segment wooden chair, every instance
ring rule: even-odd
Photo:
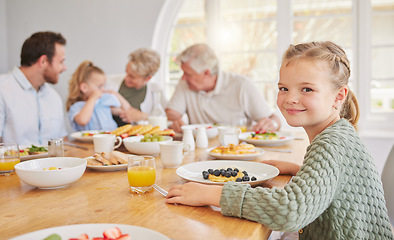
[[[394,189],[393,185],[394,181],[394,145],[393,145],[385,163],[382,174],[382,180],[385,198],[389,216],[392,227],[394,226]]]

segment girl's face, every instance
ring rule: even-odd
[[[290,126],[299,127],[304,127],[305,131],[311,130],[316,135],[339,119],[339,111],[334,108],[336,107],[339,109],[341,104],[346,96],[347,92],[347,88],[342,86],[340,90],[335,90],[331,81],[329,71],[324,63],[305,60],[296,60],[289,63],[284,61],[280,70],[280,77],[278,85],[279,89],[277,101],[277,105]]]
[[[86,82],[82,83],[81,85],[81,89],[82,91],[88,99],[95,91],[101,91],[101,92],[105,90],[106,76],[103,74],[95,72],[92,72]]]
[[[145,78],[140,76],[134,71],[133,70],[130,62],[129,62],[126,67],[126,74],[127,74],[124,80],[126,86],[130,88],[140,89],[143,87],[144,87],[151,77],[149,77]]]

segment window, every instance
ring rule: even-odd
[[[393,66],[394,60],[394,29],[393,25],[394,21],[394,1],[371,0],[372,7],[371,28],[371,75],[370,90],[371,98],[370,111],[375,114],[380,113],[394,113],[394,70]]]
[[[351,62],[352,74],[351,87],[358,97],[361,111],[360,127],[389,129],[394,131],[394,69],[391,65],[394,61],[394,29],[391,24],[394,20],[394,0],[372,0],[368,1],[348,0],[304,0],[286,1],[264,0],[186,0],[177,2],[181,6],[175,19],[167,50],[169,73],[166,78],[167,95],[171,96],[182,74],[181,70],[174,62],[175,57],[185,48],[195,43],[205,42],[214,48],[220,60],[222,69],[247,75],[254,81],[270,103],[273,108],[276,103],[276,99],[278,71],[282,54],[289,44],[311,41],[329,40],[337,43],[345,49]]]

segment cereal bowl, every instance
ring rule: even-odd
[[[208,138],[215,138],[218,134],[218,128],[212,124],[192,124],[190,125],[185,125],[181,127],[183,131],[183,129],[193,129],[193,133],[194,137],[196,137],[196,133],[198,128],[201,127],[205,127],[206,129],[207,134]]]
[[[78,180],[82,176],[85,171],[87,163],[85,159],[70,157],[53,157],[51,158],[45,158],[30,160],[19,163],[15,166],[15,171],[19,178],[24,182],[30,185],[38,188],[47,189],[51,189],[64,187]]]
[[[123,143],[127,150],[131,153],[139,155],[152,155],[159,154],[160,152],[160,147],[159,143],[172,141],[173,139],[172,137],[168,136],[161,136],[165,139],[163,141],[151,142],[141,142],[141,140],[145,137],[141,135],[142,136],[138,136],[128,137],[123,139]]]

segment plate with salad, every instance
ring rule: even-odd
[[[19,146],[20,158],[21,161],[33,159],[40,158],[48,157],[48,147],[46,146],[42,146],[33,145],[29,146]]]
[[[93,136],[97,134],[110,134],[111,132],[112,131],[102,130],[90,130],[86,131],[82,131],[74,132],[70,134],[70,137],[78,141],[83,142],[93,142]]]
[[[240,141],[244,141],[248,143],[252,144],[256,146],[278,146],[286,144],[291,141],[295,139],[295,137],[287,135],[284,134],[286,133],[278,132],[268,132],[256,131],[254,132],[249,132],[241,133],[239,136]]]

